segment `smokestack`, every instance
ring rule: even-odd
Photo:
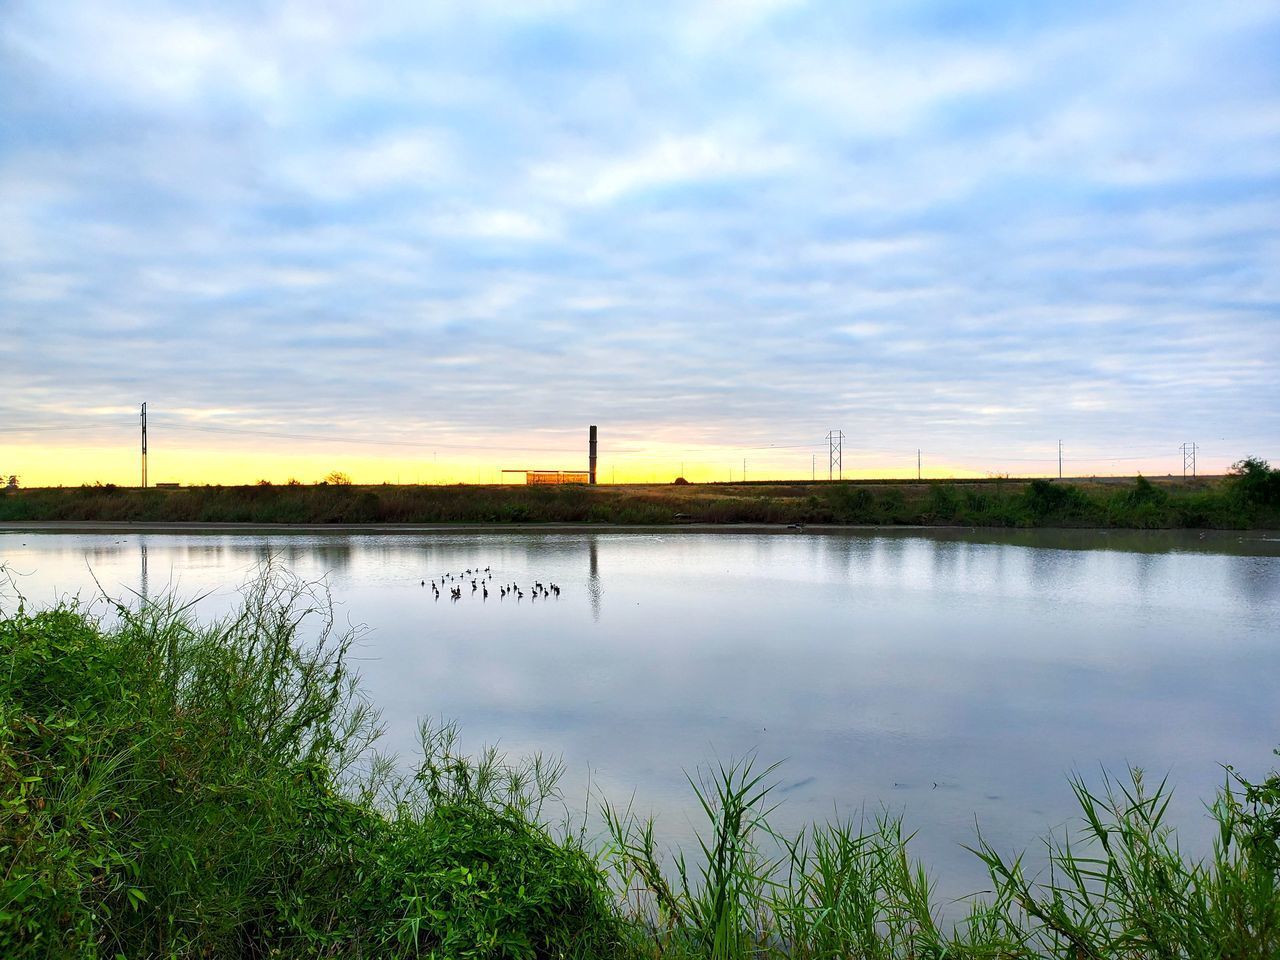
[[[589,428],[589,484],[596,485],[597,463],[597,426],[592,424]]]

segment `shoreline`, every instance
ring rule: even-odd
[[[263,524],[250,522],[148,521],[4,521],[0,523],[0,534],[197,534],[250,535],[254,534],[295,535],[385,535],[468,534],[482,536],[505,534],[582,534],[587,533],[651,535],[660,534],[783,535],[930,536],[934,537],[993,538],[1000,542],[1047,536],[1088,538],[1102,544],[1106,539],[1132,537],[1145,540],[1172,538],[1188,546],[1199,544],[1208,549],[1227,543],[1269,544],[1268,550],[1280,555],[1280,532],[1266,528],[1234,529],[1137,528],[1127,527],[1063,526],[1014,527],[947,524],[806,524],[802,526],[760,523],[690,523],[668,524],[570,523],[406,523]]]
[[[847,530],[889,530],[1002,529],[994,527],[975,528],[947,525],[806,524],[799,528],[793,525],[758,523],[709,523],[631,524],[591,522],[503,523],[335,523],[331,524],[174,521],[0,521],[0,532],[117,532],[126,530],[143,533],[188,532],[221,532],[376,533],[491,533],[514,532],[528,533],[633,532],[644,533],[667,532],[689,532],[799,534],[809,532],[835,532]]]

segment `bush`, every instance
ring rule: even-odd
[[[836,519],[840,522],[871,522],[875,517],[874,496],[864,487],[843,483],[829,487],[827,495]]]
[[[1077,487],[1042,479],[1035,479],[1029,483],[1023,495],[1024,506],[1032,518],[1038,522],[1049,518],[1062,519],[1074,519],[1080,517],[1088,506],[1088,502],[1084,495]]]
[[[930,487],[929,512],[931,518],[948,520],[954,518],[959,508],[959,498],[954,490],[949,484],[935,483]]]
[[[1157,487],[1144,477],[1140,476],[1136,479],[1134,487],[1120,495],[1120,500],[1123,505],[1130,508],[1135,508],[1147,505],[1158,507],[1165,505],[1169,498],[1167,492]]]
[[[1229,482],[1233,493],[1240,502],[1247,505],[1280,505],[1280,469],[1271,469],[1267,461],[1257,457],[1250,457],[1233,464],[1229,477]]]

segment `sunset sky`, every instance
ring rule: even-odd
[[[1280,460],[1280,13],[1276,2],[1170,3],[565,3],[17,3],[0,4],[0,465],[28,485],[138,482],[138,404],[148,402],[152,482],[312,481],[337,468],[361,482],[496,481],[502,467],[584,468],[587,424],[600,425],[602,481],[741,479],[827,475],[827,431],[843,430],[845,476],[914,475],[919,447],[927,476],[1056,473],[1059,438],[1069,474],[1181,472],[1183,441],[1199,443],[1201,472],[1218,472],[1247,454]]]

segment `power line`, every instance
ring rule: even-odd
[[[336,435],[303,434],[277,431],[269,431],[207,425],[177,424],[167,427],[171,430],[221,433],[309,441],[385,446],[394,446],[424,449],[450,449],[473,450],[492,449],[491,445],[478,443],[468,444],[459,444],[419,441],[384,440]],[[560,447],[537,447],[523,446],[508,448],[525,452],[541,452],[564,453],[570,452],[574,449],[567,443]]]
[[[207,424],[177,423],[167,429],[270,437],[279,439],[395,446],[436,449],[441,448],[471,450],[492,449],[490,444],[459,444],[362,438],[339,435],[324,435],[233,427]],[[791,444],[770,444],[766,446],[754,446],[722,443],[715,445],[730,450],[812,449],[821,446],[821,440],[813,443]],[[560,447],[521,446],[508,448],[521,451],[562,453],[572,451],[572,446]],[[669,455],[674,456],[687,451],[670,451]]]
[[[52,431],[88,431],[97,429],[103,424],[93,425],[79,424],[69,425],[43,425],[36,427],[16,427],[0,428],[0,434],[20,434],[37,433],[41,434]],[[105,424],[112,427],[116,424]]]

